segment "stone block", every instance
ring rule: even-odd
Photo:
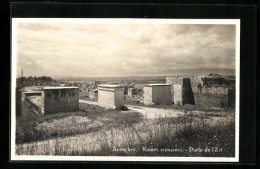
[[[167,84],[148,84],[147,86],[146,84],[143,90],[144,92],[144,104],[149,105],[153,104],[160,105],[160,104],[164,105],[168,105],[172,104],[171,97],[171,85]]]
[[[120,108],[124,106],[124,93],[125,89],[123,86],[117,85],[98,85],[98,104],[100,107],[104,107],[108,109],[115,109]]]
[[[62,112],[78,111],[79,109],[79,88],[77,87],[45,87],[42,89],[42,93],[41,95],[42,99],[41,112],[44,114],[48,114]]]

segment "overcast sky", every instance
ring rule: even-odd
[[[189,69],[220,68],[235,69],[235,25],[219,25],[155,24],[99,24],[75,23],[71,24],[67,23],[19,23],[17,29],[17,73],[19,76],[22,68],[25,76],[93,76],[115,76],[142,75],[142,72],[169,72],[180,69]]]

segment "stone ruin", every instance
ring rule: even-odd
[[[195,104],[194,98],[190,82],[190,78],[178,77],[166,77],[166,84],[170,84],[171,86],[171,95],[173,103],[177,105],[190,104]]]
[[[124,95],[125,87],[120,85],[114,85],[104,84],[102,85],[98,85],[98,106],[104,107],[108,109],[115,109],[120,108],[124,106]]]
[[[78,111],[79,109],[79,88],[77,87],[44,87],[42,90],[42,97],[41,110],[42,114],[50,114],[52,113],[63,112]]]
[[[172,77],[166,77],[166,83],[171,84],[172,100],[175,104],[193,104],[208,105],[212,105],[224,107],[229,106],[233,107],[235,104],[235,80],[226,79],[220,75],[216,74],[209,74],[206,76],[184,77],[180,77],[176,76]]]
[[[21,92],[21,96],[20,97],[22,102],[24,101],[29,107],[29,108],[37,114],[49,114],[63,112],[78,111],[79,109],[79,88],[77,87],[43,87],[41,91],[33,91]]]
[[[158,105],[159,104],[168,105],[172,104],[171,97],[171,85],[167,84],[148,84],[143,88],[144,94],[144,100],[143,100],[145,105],[150,105],[154,104]]]

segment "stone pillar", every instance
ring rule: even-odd
[[[78,111],[79,109],[79,88],[77,87],[44,87],[42,90],[42,102],[41,111],[43,114],[47,114],[54,113],[63,112]]]
[[[166,77],[166,84],[170,84],[171,86],[171,94],[172,100],[174,103],[175,104],[195,104],[193,92],[191,87],[190,78],[178,77]],[[175,100],[175,92],[177,92],[176,95],[177,98]],[[177,87],[176,88],[176,89],[173,88]],[[177,101],[177,103],[174,102]]]

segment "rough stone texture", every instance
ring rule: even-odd
[[[102,107],[104,107],[110,109],[110,108],[114,109],[119,108],[123,106],[124,106],[124,93],[125,89],[123,86],[117,85],[99,85],[98,88],[98,105]]]
[[[227,107],[228,105],[228,96],[226,95],[207,94],[201,93],[194,93],[194,98],[199,102],[196,102],[197,105],[201,105],[213,108],[216,107]]]
[[[203,85],[203,81],[201,77],[199,76],[195,76],[197,77],[190,78],[190,79],[191,86],[193,93],[199,93],[200,91],[198,87],[199,83],[202,87]],[[196,104],[196,99],[195,102]]]
[[[226,79],[221,77],[200,76],[199,76],[195,76],[195,77],[190,78],[191,85],[193,93],[201,92],[207,94],[207,93],[216,94],[227,94],[228,92],[228,88],[235,85],[235,80]],[[199,90],[198,85],[201,85],[202,87],[201,91]]]
[[[90,89],[89,94],[89,98],[92,99],[97,99],[98,97],[98,89]]]
[[[212,94],[227,95],[228,93],[228,87],[202,87],[201,93],[208,94]]]
[[[165,84],[148,84],[150,85],[145,85],[144,90],[143,88],[144,94],[144,104],[148,105],[153,104],[160,105],[158,104],[168,105],[172,104],[171,97],[171,85]]]
[[[171,86],[171,94],[172,100],[174,103],[175,104],[195,104],[194,98],[191,85],[190,78],[179,77],[175,76],[177,77],[166,77],[166,84],[170,84]],[[175,84],[176,85],[182,85],[182,87],[176,86],[178,88],[174,89]],[[178,97],[176,100],[175,97],[175,90],[177,93]],[[177,101],[177,103],[174,102]],[[182,98],[179,97],[181,96]]]
[[[182,92],[182,104],[186,104],[188,103],[192,104],[208,105],[225,107],[226,106],[231,106],[231,107],[235,105],[235,93],[232,88],[234,88],[235,84],[235,80],[226,79],[221,76],[222,75],[217,76],[213,75],[215,76],[197,76],[188,78],[180,77],[174,76],[176,77],[167,77],[166,79],[166,83],[168,84],[172,84],[172,99],[174,103],[177,102],[177,104],[181,104],[181,99],[180,94],[182,90]],[[174,85],[183,85],[182,89],[181,91],[180,87],[176,89],[174,89]],[[178,92],[177,96],[176,94],[173,92]],[[178,95],[178,98],[174,99],[175,95],[177,98]],[[189,86],[191,87],[186,87]]]
[[[47,87],[42,89],[42,103],[41,110],[43,114],[48,114],[60,112],[79,111],[79,88],[77,87]]]

